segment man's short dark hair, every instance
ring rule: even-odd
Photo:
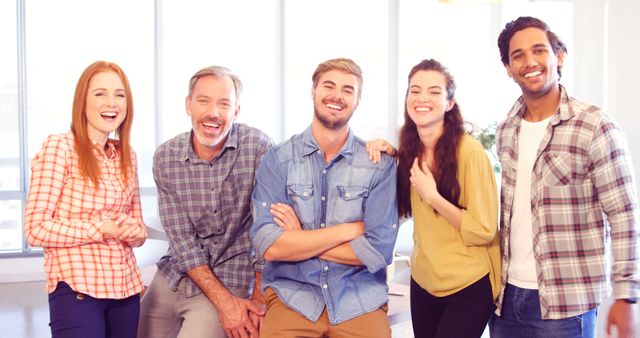
[[[501,60],[504,65],[509,65],[509,44],[511,39],[516,32],[529,28],[537,28],[545,32],[555,55],[557,55],[560,51],[566,54],[567,50],[566,46],[555,33],[551,31],[547,24],[541,20],[533,17],[523,16],[506,24],[498,38],[498,44]],[[561,66],[558,66],[558,75],[561,76]]]

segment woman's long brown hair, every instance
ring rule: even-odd
[[[434,176],[438,191],[446,200],[460,208],[464,208],[459,204],[460,190],[460,185],[457,178],[458,170],[458,147],[465,132],[464,123],[459,107],[456,102],[449,111],[445,112],[443,132],[437,141],[434,148]],[[423,160],[424,146],[419,138],[416,124],[410,118],[406,105],[409,88],[405,96],[404,123],[400,130],[398,156],[399,156],[397,181],[398,207],[400,217],[411,217],[410,184],[410,170],[416,157],[418,157],[420,164]],[[431,59],[426,59],[413,67],[408,76],[409,82],[418,71],[436,71],[444,75],[446,82],[447,100],[453,100],[456,86],[453,78],[447,69],[438,61]]]
[[[92,182],[97,189],[99,186],[99,179],[100,175],[98,162],[93,152],[93,145],[88,133],[88,122],[86,114],[86,105],[87,93],[90,80],[95,74],[103,72],[114,72],[119,76],[124,86],[127,106],[126,117],[116,131],[121,162],[120,171],[124,183],[128,182],[129,177],[133,176],[132,169],[130,143],[130,132],[134,113],[132,95],[128,80],[122,69],[114,63],[103,61],[97,61],[86,68],[79,78],[75,91],[72,112],[72,116],[71,129],[74,135],[74,144],[78,157],[78,165],[81,174]]]

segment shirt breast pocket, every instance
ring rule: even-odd
[[[300,222],[308,228],[314,222],[315,209],[313,196],[314,194],[313,184],[291,184],[287,186],[288,196],[293,205],[292,205]]]
[[[579,155],[568,152],[545,152],[540,156],[543,162],[542,171],[542,179],[545,186],[562,186],[580,184],[585,180],[586,174],[585,166]]]
[[[335,218],[335,222],[341,223],[346,222],[362,221],[364,214],[364,202],[367,197],[369,192],[368,187],[353,185],[349,186],[341,185],[337,185],[337,193],[338,197],[334,206],[334,210],[333,214]]]

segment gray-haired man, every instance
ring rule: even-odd
[[[169,251],[158,263],[158,271],[142,301],[138,337],[241,337],[258,336],[259,325],[264,312],[261,290],[261,268],[251,256],[251,242],[247,233],[252,223],[250,203],[255,171],[261,158],[273,144],[268,136],[256,129],[235,122],[240,110],[239,100],[242,88],[239,78],[223,67],[212,66],[198,71],[191,79],[185,103],[186,110],[192,121],[192,130],[178,135],[160,146],[154,154],[153,171],[158,191],[160,219],[169,239]],[[254,280],[252,301],[249,299],[252,279]]]

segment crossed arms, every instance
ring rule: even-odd
[[[296,213],[292,207],[287,190],[287,175],[277,157],[276,150],[272,149],[264,156],[256,175],[256,184],[252,197],[254,221],[250,234],[257,252],[269,261],[301,261],[315,257],[336,263],[363,266],[373,273],[385,268],[390,263],[397,233],[397,214],[395,200],[395,180],[396,168],[391,160],[378,168],[373,175],[367,196],[363,201],[363,214],[361,219],[353,222],[336,224],[318,229],[302,229]]]

